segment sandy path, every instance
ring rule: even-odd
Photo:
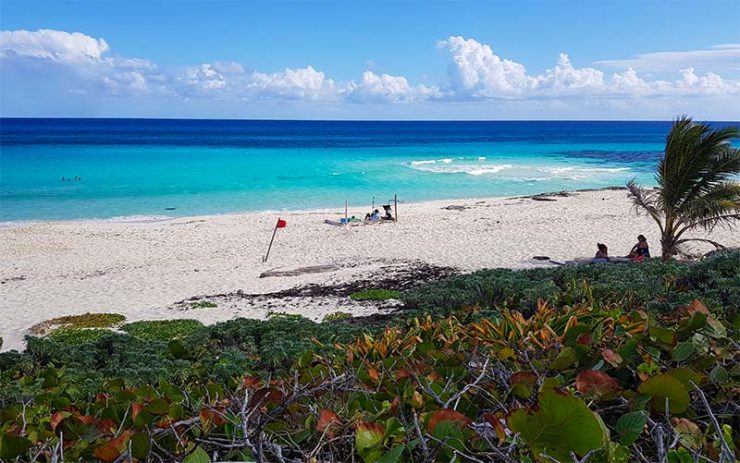
[[[400,222],[347,228],[323,224],[323,218],[339,218],[336,211],[287,212],[282,214],[289,226],[279,232],[268,264],[260,263],[277,216],[273,212],[184,218],[150,223],[53,222],[0,230],[0,254],[4,263],[0,268],[0,334],[5,342],[3,349],[22,348],[22,337],[31,325],[59,315],[107,311],[125,314],[129,320],[192,317],[209,323],[234,317],[235,311],[211,310],[180,312],[168,308],[175,302],[195,295],[225,293],[241,290],[250,293],[272,292],[307,283],[341,282],[379,269],[383,260],[424,262],[468,271],[489,267],[523,268],[550,264],[532,260],[533,255],[546,255],[559,260],[593,255],[596,241],[608,243],[612,255],[627,253],[639,232],[646,235],[654,253],[658,251],[657,227],[647,218],[633,214],[625,191],[604,190],[578,193],[570,197],[557,197],[555,201],[535,201],[529,198],[467,199],[400,205]],[[259,278],[259,274],[270,269],[285,269],[326,264],[338,266],[338,270],[290,277]],[[740,234],[724,229],[715,231],[711,237],[727,245],[740,246]],[[314,319],[325,311],[315,312],[311,306],[292,309]],[[467,206],[462,210],[441,209],[450,205]],[[249,314],[242,310],[237,315],[264,317],[264,313]],[[364,208],[349,213],[364,217]]]

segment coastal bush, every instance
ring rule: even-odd
[[[329,322],[343,320],[347,319],[352,317],[352,314],[347,312],[338,311],[330,314],[325,315],[322,320],[322,322]]]
[[[184,356],[191,365],[177,378],[129,386],[124,378],[112,378],[84,395],[79,392],[79,379],[56,367],[13,373],[18,393],[28,398],[22,402],[4,402],[1,411],[2,459],[47,462],[63,456],[68,461],[208,461],[216,454],[219,460],[276,461],[561,461],[625,462],[630,461],[734,461],[739,436],[733,420],[739,371],[732,366],[740,351],[729,335],[733,328],[723,317],[696,300],[665,315],[627,309],[617,304],[557,306],[541,303],[531,317],[504,308],[496,319],[463,324],[458,317],[412,319],[406,324],[350,338],[322,354],[323,342],[293,358],[291,370],[246,369],[215,381],[192,355],[169,342],[172,357]],[[266,335],[245,324],[243,330],[259,337]],[[276,321],[288,327],[299,319],[284,318]],[[223,344],[233,344],[234,329]]]
[[[56,342],[66,344],[84,344],[96,341],[99,339],[112,333],[110,330],[102,329],[86,329],[63,327],[51,332],[48,336],[50,339]]]
[[[186,337],[194,333],[203,327],[202,323],[196,320],[188,319],[177,319],[175,320],[165,320],[139,321],[123,325],[121,330],[135,337],[148,340],[158,340],[167,341]]]
[[[369,289],[361,291],[350,294],[350,299],[357,301],[381,301],[391,299],[397,299],[401,296],[401,292],[396,290],[380,289]]]
[[[211,308],[215,308],[219,305],[211,301],[205,300],[201,300],[203,301],[199,301],[193,302],[189,304],[189,308],[194,309]]]
[[[592,461],[693,461],[696,454],[717,462],[725,446],[734,449],[739,437],[732,421],[740,369],[736,366],[740,271],[740,253],[734,252],[691,264],[648,262],[638,265],[592,266],[524,271],[489,270],[459,277],[404,294],[410,307],[380,321],[354,318],[319,324],[296,315],[274,314],[267,320],[236,319],[206,327],[191,319],[128,324],[125,333],[105,332],[80,344],[71,344],[61,337],[28,337],[26,351],[0,353],[0,436],[2,449],[25,449],[19,460],[53,460],[62,434],[67,460],[172,461],[218,454],[219,459],[275,461],[277,448],[287,461],[359,459],[365,461],[527,461],[561,457],[569,450]],[[538,425],[556,433],[534,433]],[[247,432],[240,426],[249,411]],[[574,422],[588,423],[574,429],[567,426]],[[573,413],[560,415],[561,408]]]
[[[662,262],[656,259],[637,264],[590,265],[523,270],[494,269],[481,271],[426,285],[401,295],[407,310],[423,313],[432,312],[442,315],[452,314],[460,307],[479,305],[483,309],[510,308],[529,314],[536,309],[538,300],[556,304],[592,303],[599,304],[619,303],[631,308],[640,307],[653,311],[666,311],[678,305],[685,304],[696,298],[701,298],[708,306],[733,310],[740,306],[740,251],[722,253],[698,263]]]
[[[30,331],[35,334],[41,335],[46,334],[58,328],[83,329],[88,328],[110,328],[118,325],[125,321],[126,317],[120,314],[112,313],[87,313],[79,315],[72,315],[62,316],[47,320],[32,327]]]

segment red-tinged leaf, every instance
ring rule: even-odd
[[[106,443],[96,448],[93,453],[96,458],[105,462],[112,462],[116,460],[120,456],[121,452],[114,447]]]
[[[511,391],[514,396],[521,398],[529,398],[532,394],[533,388],[537,380],[537,376],[531,372],[522,371],[524,372],[517,372],[512,374],[510,379],[511,385]]]
[[[368,369],[368,374],[371,379],[376,382],[379,380],[380,376],[380,375],[376,368],[370,367]]]
[[[503,444],[505,440],[506,436],[506,432],[503,426],[499,417],[491,413],[487,413],[483,417],[487,423],[488,422],[493,428],[499,440],[499,445]]]
[[[134,433],[135,431],[127,430],[117,437],[97,447],[93,453],[97,458],[106,462],[111,462],[116,460],[126,448],[127,442]]]
[[[158,428],[163,429],[167,429],[171,427],[172,422],[168,417],[164,417],[154,423],[154,425]]]
[[[432,413],[427,424],[428,431],[433,433],[438,424],[443,421],[452,421],[458,423],[462,429],[473,422],[471,419],[461,413],[454,410],[445,409],[447,410],[437,410]]]
[[[105,434],[116,430],[118,425],[111,419],[107,418],[99,419],[96,425],[96,429],[97,427],[98,432]]]
[[[280,403],[283,399],[284,395],[279,389],[273,388],[261,388],[255,392],[249,402],[249,406],[253,408],[257,406],[263,406],[269,403]]]
[[[242,385],[244,388],[251,389],[255,389],[261,386],[262,382],[259,378],[253,376],[247,375],[244,379]]]
[[[685,447],[696,450],[701,449],[705,443],[704,435],[698,425],[690,420],[685,418],[673,418],[672,423],[675,431],[678,435],[679,442]]]
[[[96,401],[103,402],[107,401],[108,397],[108,395],[104,393],[97,393],[96,396]]]
[[[131,406],[132,411],[131,414],[133,419],[137,419],[136,418],[144,408],[144,405],[139,403],[133,403]]]
[[[405,368],[401,368],[395,373],[395,378],[397,381],[411,376],[410,372],[406,369]]]
[[[580,393],[588,395],[602,395],[618,391],[620,388],[616,380],[607,374],[602,372],[594,371],[583,371],[576,376],[576,388]]]
[[[66,417],[64,413],[59,411],[54,413],[53,413],[49,423],[53,431],[55,431],[59,423]]]
[[[319,418],[316,426],[316,430],[321,433],[325,433],[327,437],[332,438],[335,436],[336,428],[340,425],[341,421],[338,415],[331,411],[326,409],[321,409],[319,413]]]
[[[623,362],[623,358],[619,354],[615,352],[610,349],[603,349],[602,354],[603,359],[608,363],[614,367],[618,367]]]
[[[579,344],[588,345],[592,343],[592,338],[590,334],[591,333],[581,333],[576,339],[576,343]]]
[[[431,382],[436,382],[441,380],[443,378],[442,377],[438,372],[434,371],[432,371],[427,375],[427,379]]]
[[[697,299],[694,299],[687,309],[688,313],[692,315],[696,313],[701,313],[706,315],[710,315],[710,313],[706,306],[702,302]]]
[[[409,400],[409,404],[415,409],[419,409],[423,406],[424,402],[424,400],[422,394],[418,391],[414,390]]]
[[[82,422],[87,425],[94,423],[95,419],[93,416],[81,415],[76,417]]]
[[[390,412],[392,415],[396,415],[397,412],[401,402],[400,396],[396,395],[391,403]]]
[[[512,385],[516,385],[521,384],[528,385],[530,386],[535,384],[537,379],[536,375],[531,372],[521,371],[523,372],[517,372],[512,374],[510,381]]]
[[[358,451],[362,453],[365,449],[377,447],[381,445],[385,432],[385,428],[378,423],[368,422],[358,424],[355,435],[355,445]]]

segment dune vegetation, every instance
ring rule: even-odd
[[[660,262],[519,271],[489,270],[456,277],[400,293],[403,309],[383,321],[341,318],[318,324],[297,316],[276,315],[265,321],[240,319],[205,327],[191,320],[135,322],[116,329],[88,328],[95,335],[29,337],[26,351],[0,353],[0,458],[9,461],[62,461],[125,461],[400,461],[604,461],[734,461],[737,442],[738,339],[740,296],[740,252],[726,252],[697,263]]]

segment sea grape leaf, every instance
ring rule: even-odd
[[[674,377],[680,381],[685,385],[688,391],[692,389],[691,383],[700,384],[702,381],[702,376],[692,369],[687,367],[682,367],[680,368],[676,368],[666,371],[665,373]]]
[[[3,434],[0,438],[0,459],[7,460],[9,461],[14,459],[24,453],[32,446],[32,442],[25,437],[8,434]]]
[[[651,377],[639,385],[638,391],[651,396],[651,407],[654,411],[662,413],[666,411],[666,398],[668,401],[669,413],[682,413],[687,410],[690,400],[688,390],[681,380],[669,374],[665,373]]]
[[[676,332],[670,329],[660,327],[656,326],[649,327],[649,335],[655,339],[662,344],[669,346],[675,346],[677,340],[677,336]]]
[[[337,414],[327,409],[321,409],[319,413],[319,418],[316,425],[316,430],[322,433],[326,433],[327,437],[332,438],[334,437],[336,428],[341,422]]]
[[[668,463],[693,463],[694,461],[692,456],[686,449],[682,448],[671,450],[666,454]]]
[[[380,445],[383,439],[385,432],[383,426],[377,423],[369,422],[365,422],[358,425],[355,435],[355,445],[359,453],[364,451],[364,450],[376,447]]]
[[[146,459],[148,455],[150,450],[150,446],[149,437],[146,433],[140,432],[135,434],[131,438],[131,453],[133,457],[142,460]]]
[[[620,386],[614,378],[603,372],[588,370],[578,374],[576,378],[576,389],[582,394],[600,396],[610,394],[619,390]]]
[[[376,460],[376,463],[397,463],[400,459],[406,446],[400,445],[395,447],[391,450],[382,455],[381,457]]]
[[[427,425],[428,430],[433,433],[439,423],[446,421],[451,421],[457,423],[462,429],[472,423],[471,419],[461,413],[454,410],[445,410],[435,410],[430,416]]]
[[[623,361],[622,356],[610,349],[606,348],[602,352],[602,356],[605,361],[615,368],[619,366]]]
[[[728,382],[729,375],[726,369],[722,365],[717,365],[710,371],[709,377],[710,381],[718,385]]]
[[[560,351],[550,366],[555,370],[562,370],[567,368],[573,365],[577,360],[577,353],[572,347],[566,347]]]
[[[635,442],[635,441],[643,431],[644,426],[647,422],[648,416],[644,411],[637,411],[628,413],[620,417],[616,423],[616,427],[619,442],[623,445],[628,446]]]
[[[531,372],[516,372],[511,375],[510,381],[512,388],[512,392],[516,397],[523,398],[529,398],[532,394],[532,390],[538,378]]]
[[[685,447],[691,449],[701,449],[704,444],[704,437],[702,432],[698,425],[692,421],[684,418],[675,418],[673,421],[673,427],[678,436],[679,442]]]
[[[199,445],[195,450],[188,455],[183,461],[183,463],[211,463],[211,459],[205,450],[204,451]]]
[[[676,345],[671,354],[674,361],[682,362],[690,358],[693,354],[695,350],[693,342],[681,342]]]
[[[604,448],[609,438],[608,431],[598,414],[591,411],[582,399],[552,390],[544,390],[539,395],[539,402],[538,407],[531,409],[518,409],[511,414],[508,420],[509,428],[518,433],[533,449],[536,456],[543,452],[561,461],[571,461],[570,452],[574,452],[577,456],[582,456],[592,450]]]

